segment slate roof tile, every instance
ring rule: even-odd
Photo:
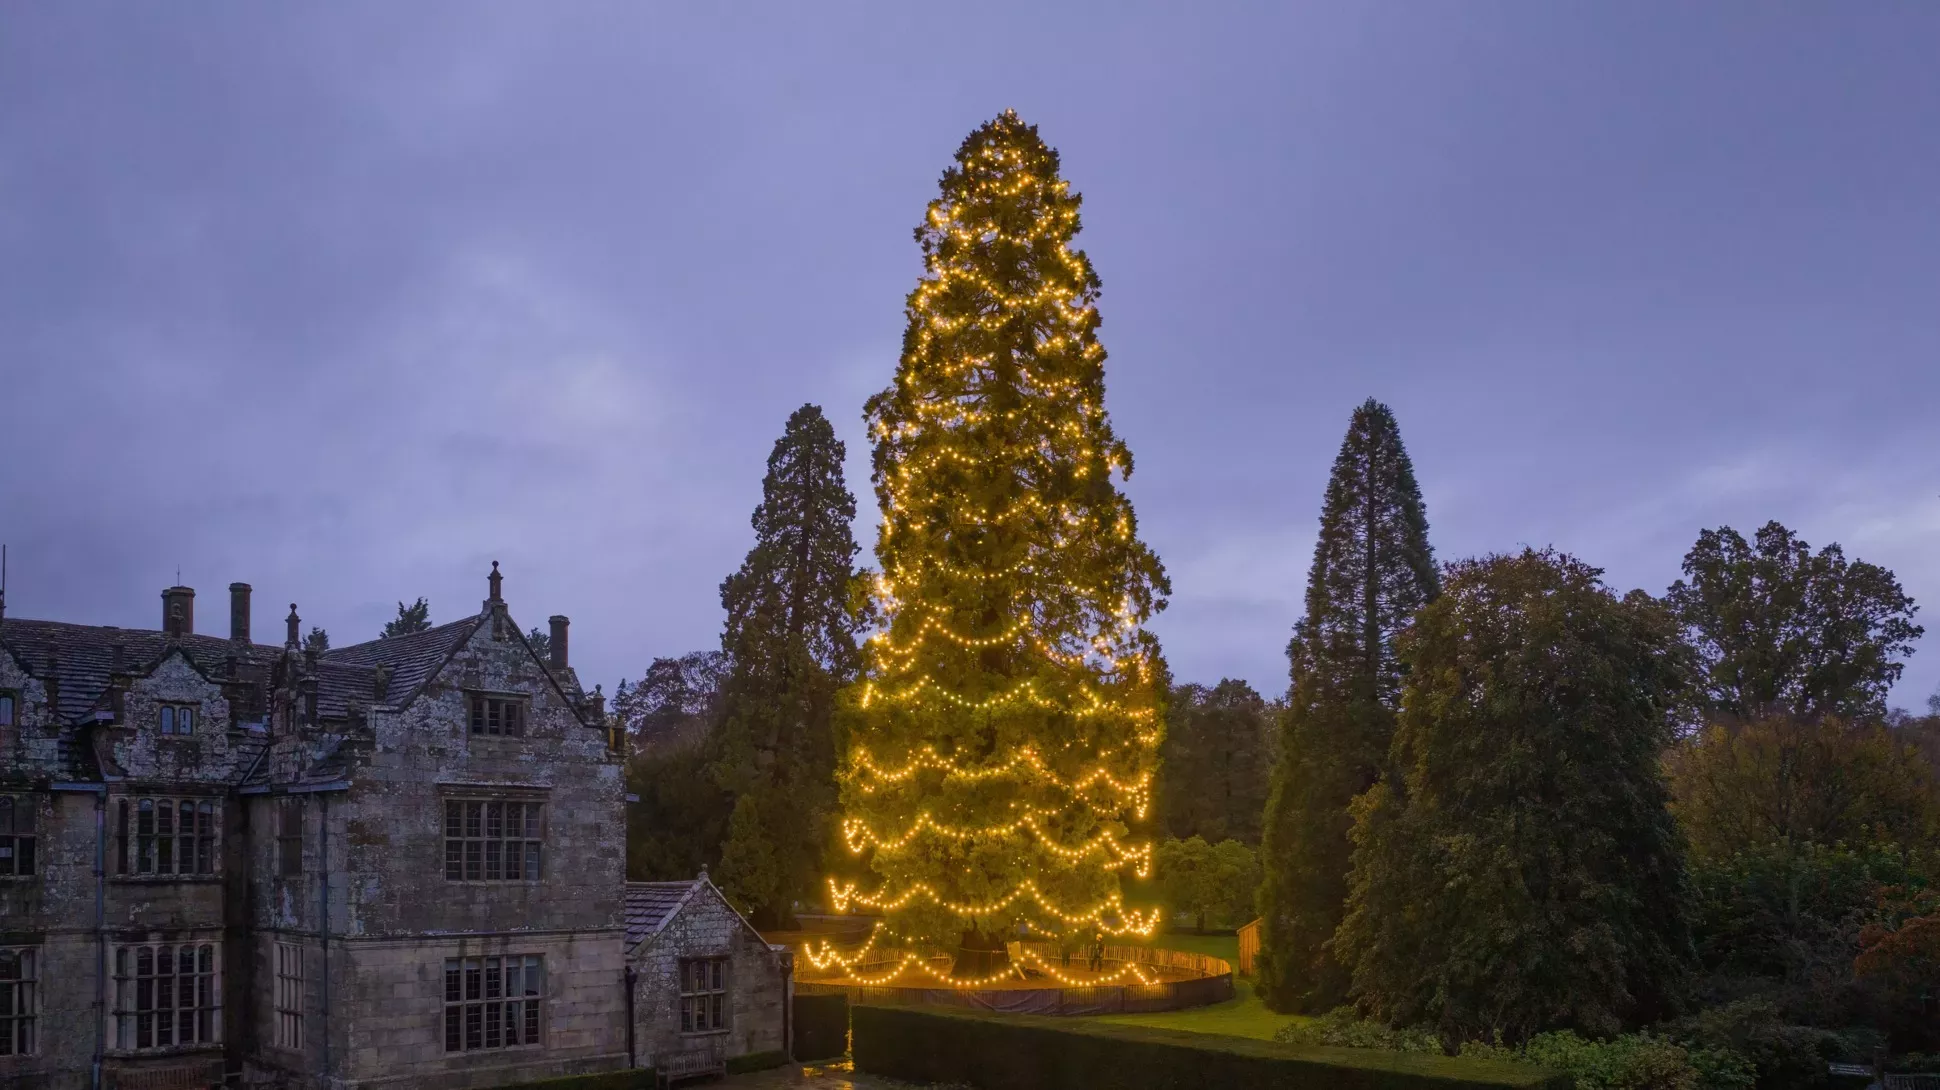
[[[700,879],[683,882],[627,882],[624,895],[624,910],[626,926],[626,946],[631,948],[660,929],[698,885]]]

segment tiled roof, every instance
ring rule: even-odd
[[[325,658],[318,661],[316,671],[319,717],[327,719],[344,718],[353,702],[367,708],[377,704],[390,704],[398,697],[399,691],[394,683],[389,686],[385,698],[379,701],[375,694],[376,668],[337,662]]]
[[[474,616],[416,633],[380,639],[324,652],[320,660],[324,664],[373,669],[380,664],[391,668],[385,703],[394,705],[408,703],[420,689],[473,633],[483,617]],[[319,702],[323,704],[324,677],[319,677]],[[369,703],[370,697],[359,697]],[[365,693],[373,691],[367,685]],[[374,685],[374,672],[370,683]]]
[[[625,887],[624,906],[626,929],[626,943],[629,949],[659,930],[700,883],[700,879],[684,882],[628,882]]]
[[[283,648],[260,644],[238,644],[220,636],[186,635],[177,641],[159,631],[8,618],[0,622],[0,645],[4,645],[29,672],[43,681],[57,677],[59,685],[57,713],[65,721],[74,721],[93,708],[108,686],[116,643],[122,646],[121,669],[124,674],[144,675],[176,647],[204,674],[219,681],[226,676],[228,660],[233,654],[241,665],[268,669],[282,656]]]

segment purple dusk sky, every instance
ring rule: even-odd
[[[1138,461],[1128,488],[1176,592],[1155,626],[1182,681],[1237,676],[1279,694],[1326,475],[1353,406],[1371,394],[1393,405],[1416,463],[1441,559],[1550,543],[1605,568],[1612,586],[1663,592],[1700,527],[1784,521],[1808,539],[1893,568],[1940,634],[1940,3],[1714,3],[899,4],[389,3],[140,5],[44,1],[0,14],[0,537],[11,545],[10,615],[154,628],[175,570],[201,591],[200,629],[222,631],[228,582],[254,583],[258,636],[276,641],[288,601],[341,645],[372,637],[400,600],[428,595],[436,622],[477,610],[493,558],[521,624],[572,615],[575,663],[588,684],[638,676],[650,658],[715,645],[719,581],[744,555],[766,454],[792,408],[820,403],[848,444],[865,551],[874,538],[860,407],[891,378],[920,257],[910,235],[962,136],[1007,106],[1039,126],[1085,199],[1083,244],[1101,273],[1110,412]],[[1917,708],[1940,682],[1940,636],[1928,636],[1893,698]]]

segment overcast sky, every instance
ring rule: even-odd
[[[228,582],[254,583],[258,637],[275,642],[288,601],[341,645],[372,637],[400,601],[428,595],[436,622],[477,610],[493,558],[521,624],[572,616],[574,660],[587,684],[637,677],[651,658],[716,644],[719,582],[745,552],[766,454],[795,406],[820,403],[848,444],[865,548],[874,540],[861,403],[891,379],[920,255],[910,234],[963,135],[1007,106],[1039,125],[1085,198],[1082,242],[1102,276],[1109,409],[1138,462],[1128,488],[1176,591],[1155,626],[1181,679],[1243,678],[1279,694],[1326,475],[1354,405],[1371,395],[1393,405],[1419,473],[1440,558],[1550,543],[1605,568],[1612,586],[1663,592],[1700,528],[1774,520],[1896,571],[1932,630],[1893,698],[1915,708],[1940,684],[1940,146],[1940,5],[1929,3],[1507,3],[682,5],[573,3],[92,4],[41,0],[0,12],[0,539],[10,544],[9,615],[154,628],[175,573],[200,590],[199,629],[224,631]]]

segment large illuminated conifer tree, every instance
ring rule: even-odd
[[[1059,175],[1058,154],[1009,111],[965,139],[916,233],[927,270],[906,302],[907,327],[894,385],[868,401],[875,486],[883,514],[871,595],[879,629],[864,649],[864,674],[846,695],[847,757],[840,777],[846,844],[868,864],[860,882],[831,882],[837,905],[877,908],[886,916],[875,942],[912,951],[954,951],[957,980],[986,979],[1005,971],[1003,939],[1017,924],[1068,937],[1151,932],[1159,916],[1126,904],[1120,877],[1150,872],[1151,846],[1138,827],[1149,818],[1167,675],[1156,640],[1142,627],[1170,590],[1158,558],[1138,540],[1132,506],[1113,481],[1133,464],[1102,407],[1105,352],[1097,340],[1099,278],[1072,240],[1079,230],[1080,198]]]

